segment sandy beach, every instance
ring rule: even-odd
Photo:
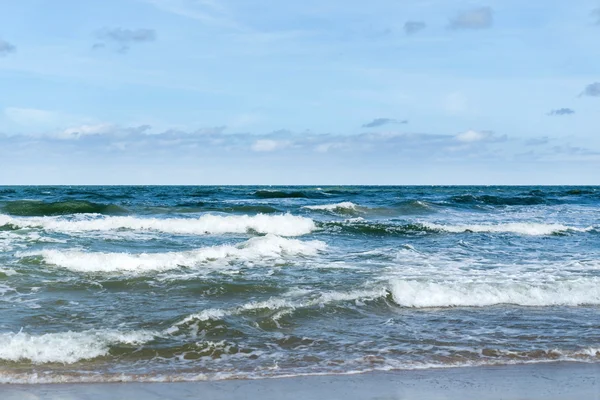
[[[452,399],[469,400],[515,400],[528,399],[561,400],[565,399],[590,400],[600,400],[600,364],[568,363],[552,363],[548,364],[522,365],[381,372],[352,375],[309,376],[271,379],[168,383],[77,384],[23,385],[0,385],[0,396],[2,400],[65,399],[98,400],[135,399],[151,400],[180,399],[256,399],[264,400],[287,399],[371,399],[375,400],[410,399],[448,400]]]

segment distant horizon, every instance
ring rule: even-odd
[[[599,184],[0,184],[0,187],[26,187],[30,186],[43,187],[70,187],[74,186],[81,187],[149,187],[153,186],[160,187],[251,187],[295,188],[346,187],[510,187],[595,187],[600,188]]]

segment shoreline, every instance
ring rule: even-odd
[[[77,399],[88,400],[139,399],[145,400],[201,398],[206,399],[254,399],[258,400],[293,399],[338,399],[342,400],[363,399],[383,400],[402,399],[435,399],[486,400],[499,399],[512,400],[529,399],[552,400],[557,399],[600,400],[600,363],[555,362],[549,363],[411,370],[404,370],[337,375],[310,375],[259,379],[156,383],[129,382],[125,383],[64,383],[42,384],[0,384],[0,397],[4,400],[39,399]]]

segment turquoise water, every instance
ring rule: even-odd
[[[343,373],[379,370],[561,361],[600,362],[600,188],[592,187],[62,187],[0,187],[0,382],[122,381],[187,380],[282,376],[312,373]]]

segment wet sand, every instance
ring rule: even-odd
[[[302,399],[328,399],[351,400],[355,399],[390,400],[394,399],[461,400],[489,400],[493,399],[518,400],[563,400],[600,400],[600,364],[568,363],[522,365],[381,372],[351,375],[331,375],[252,380],[235,380],[204,382],[158,383],[57,384],[31,385],[0,385],[0,400],[61,399],[103,400],[134,399],[148,400],[179,399],[244,399],[257,400]]]

